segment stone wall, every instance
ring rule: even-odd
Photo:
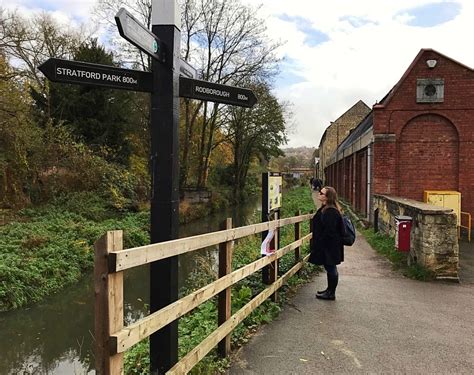
[[[181,201],[185,201],[191,203],[191,204],[198,203],[207,203],[210,201],[212,194],[210,191],[206,190],[195,190],[187,189],[182,192]]]
[[[395,216],[401,215],[413,217],[410,239],[411,247],[408,259],[409,263],[413,262],[418,263],[433,271],[438,279],[458,281],[459,251],[456,216],[451,209],[440,207],[409,199],[379,195],[374,195],[374,210],[378,209],[378,229],[395,237]]]
[[[325,134],[319,146],[319,155],[320,159],[319,166],[320,170],[319,175],[324,177],[324,171],[327,166],[332,155],[338,146],[349,134],[366,116],[370,112],[370,108],[361,100],[360,100],[355,104],[336,120],[326,129]]]

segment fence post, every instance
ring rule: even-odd
[[[300,231],[300,222],[296,222],[295,225],[294,230],[295,234],[294,238],[296,242],[297,241],[300,239],[301,232]],[[300,247],[298,246],[295,250],[295,264],[299,262],[300,260]],[[296,210],[295,216],[299,216],[301,215],[301,211],[299,209],[297,212]],[[300,276],[300,269],[297,273],[298,276]]]
[[[101,375],[108,375],[123,374],[124,370],[123,361],[123,353],[118,354],[110,352],[110,335],[115,332],[123,328],[123,310],[124,306],[123,299],[123,272],[113,273],[109,274],[108,269],[108,255],[110,252],[123,249],[123,232],[120,230],[116,231],[109,231],[94,243],[95,252],[94,273],[95,305],[95,346],[96,374]]]
[[[232,272],[232,263],[233,241],[228,241],[220,244],[219,247],[219,278],[220,278]],[[219,326],[226,322],[231,316],[231,287],[229,287],[218,294],[218,324]],[[218,343],[218,352],[220,357],[224,358],[230,354],[231,346],[231,333]],[[222,224],[221,229],[232,229],[232,218],[227,218]]]

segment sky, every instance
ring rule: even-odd
[[[245,3],[255,6],[262,5],[257,15],[266,23],[269,39],[284,42],[277,55],[281,58],[280,73],[275,82],[273,92],[282,101],[291,103],[292,116],[292,129],[289,135],[288,147],[318,147],[322,135],[327,127],[354,104],[362,99],[370,108],[385,95],[398,81],[422,48],[432,48],[474,69],[474,50],[471,39],[474,34],[474,1],[470,0],[333,0],[329,1],[313,0],[241,0]],[[0,0],[1,7],[9,9],[15,8],[24,13],[47,11],[62,22],[72,24],[91,22],[90,9],[97,0]]]

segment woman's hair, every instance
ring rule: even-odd
[[[325,207],[324,206],[323,211],[325,211],[325,209],[329,207],[333,207],[337,209],[340,212],[342,212],[342,209],[338,202],[337,198],[337,194],[336,190],[332,187],[328,186],[324,186],[321,190],[323,189],[327,190],[325,194],[327,199]]]

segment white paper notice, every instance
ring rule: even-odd
[[[267,235],[261,245],[261,254],[263,255],[267,255],[271,254],[275,252],[275,249],[270,249],[271,240],[274,238],[274,230],[269,230]]]

